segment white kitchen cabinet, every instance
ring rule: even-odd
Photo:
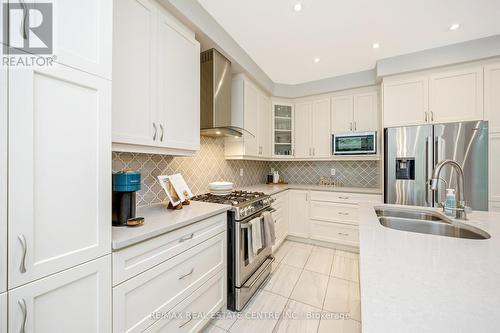
[[[295,126],[295,157],[300,158],[312,158],[329,157],[331,153],[330,143],[331,139],[330,122],[330,100],[326,98],[317,100],[301,102],[295,104],[295,115],[296,119]]]
[[[7,103],[8,99],[7,78],[7,69],[3,67],[0,70],[0,293],[6,291],[7,287],[7,202],[7,194],[8,172],[7,167],[8,147],[7,140],[8,107]]]
[[[269,97],[243,74],[238,74],[233,77],[232,84],[231,109],[232,115],[232,121],[235,126],[240,127],[252,134],[246,135],[242,138],[228,138],[226,142],[226,148],[225,153],[227,157],[241,156],[257,158],[263,158],[270,157],[270,148],[271,144],[270,133],[270,119],[271,103]]]
[[[272,146],[273,151],[272,153],[273,157],[284,158],[290,157],[294,155],[294,105],[289,103],[277,102],[272,104]]]
[[[112,0],[87,0],[85,1],[54,1],[52,9],[53,21],[53,54],[57,62],[111,80],[112,42]],[[44,21],[49,19],[41,16],[38,11],[30,11],[30,26],[37,27]],[[12,28],[10,32],[12,40],[23,41],[23,30],[20,26]],[[30,1],[35,9],[39,3],[48,3],[44,0]],[[19,20],[19,25],[23,21]]]
[[[338,96],[332,98],[332,110],[331,125],[332,133],[344,133],[349,132],[353,130],[353,99],[351,95],[345,96]]]
[[[295,145],[294,157],[299,158],[308,158],[312,157],[311,142],[311,137],[312,111],[313,107],[312,102],[303,102],[295,104],[295,127],[294,131],[295,139]]]
[[[167,153],[181,155],[188,155],[199,149],[199,104],[200,74],[199,43],[195,40],[194,33],[186,28],[155,1],[143,0],[114,0],[113,57],[113,136],[114,150],[155,153]]]
[[[500,166],[500,133],[490,133],[489,142],[489,200],[492,201],[500,202],[500,172],[499,174]]]
[[[489,133],[500,133],[500,63],[495,63],[485,66],[484,71],[484,92],[485,120],[489,121]]]
[[[149,0],[115,0],[113,11],[113,103],[113,142],[151,146],[156,144],[158,137],[159,125],[157,121],[157,111],[155,87],[157,73],[156,69],[158,12],[154,2]]]
[[[385,128],[389,127],[393,127],[417,125],[423,124],[428,122],[428,101],[429,97],[428,84],[428,78],[424,76],[414,76],[416,77],[394,78],[390,78],[384,79],[383,86],[383,123]]]
[[[180,27],[165,10],[159,10],[158,41],[158,80],[159,114],[159,135],[160,145],[173,148],[191,150],[199,150],[200,142],[200,43]]]
[[[61,65],[56,65],[48,69],[29,69],[10,72],[9,80],[9,214],[8,223],[9,253],[8,272],[10,289],[110,253],[111,231],[111,142],[110,138],[111,118],[111,82],[107,80]]]
[[[111,259],[109,255],[20,287],[9,291],[8,304],[8,318],[9,332],[13,333],[22,332],[50,333],[57,332],[100,332],[104,333],[111,332],[112,301],[111,296]]]
[[[294,190],[289,190],[289,225],[288,234],[292,236],[307,238],[309,237],[309,212],[308,191]]]
[[[463,69],[451,70],[430,75],[429,80],[429,102],[430,122],[436,123],[457,122],[463,121],[482,120],[484,116],[483,111],[483,66],[477,66]]]
[[[377,91],[372,92],[370,92],[340,96],[336,96],[331,99],[332,103],[331,122],[332,133],[343,133],[357,131],[379,131],[378,118],[378,104]]]
[[[490,201],[489,204],[489,211],[493,212],[497,212],[500,213],[500,201]]]
[[[275,211],[272,213],[275,223],[275,231],[276,239],[274,247],[273,245],[273,250],[278,249],[285,239],[288,234],[289,214],[288,191],[285,191],[272,195],[273,200],[272,207]]]
[[[5,291],[4,293],[0,293],[0,333],[7,333],[8,331],[7,321],[8,319],[8,306],[7,302],[8,302],[7,294]]]
[[[157,265],[113,288],[113,332],[142,332],[160,318],[152,317],[153,313],[166,313],[196,290],[206,284],[209,279],[220,272],[225,272],[227,251],[226,246],[226,233],[223,232],[187,250],[176,256]]]

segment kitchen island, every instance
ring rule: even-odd
[[[500,214],[489,212],[472,212],[468,221],[460,221],[488,232],[492,238],[483,240],[457,238],[395,230],[383,226],[379,223],[374,207],[396,207],[401,208],[406,206],[360,204],[359,221],[360,245],[360,272],[362,327],[365,333],[390,332],[498,332],[500,328]],[[410,209],[417,208],[437,212],[434,208],[406,207]]]

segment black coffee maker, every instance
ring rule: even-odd
[[[141,186],[141,180],[140,173],[133,171],[121,171],[113,174],[112,181],[113,194],[112,197],[112,220],[113,226],[134,226],[144,224],[144,218],[136,218],[136,191],[140,190]]]

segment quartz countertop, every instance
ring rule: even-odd
[[[168,210],[166,204],[157,204],[150,206],[140,207],[137,209],[136,216],[145,218],[145,225],[134,227],[112,227],[112,249],[115,251],[140,242],[163,234],[227,211],[232,206],[203,202],[191,201],[190,205],[184,207],[180,210]]]
[[[492,238],[485,240],[463,239],[395,230],[383,226],[379,223],[373,206],[395,206],[385,205],[361,204],[359,213],[360,251],[360,273],[362,330],[369,333],[404,332],[494,332],[499,330],[500,324],[500,214],[491,212],[474,212],[469,214],[469,221],[459,221],[479,228],[489,233]],[[417,207],[406,207],[436,211],[438,209]]]
[[[323,191],[340,192],[356,193],[367,194],[372,194],[381,195],[383,191],[379,188],[365,188],[353,187],[333,186],[310,184],[260,184],[251,186],[239,188],[239,190],[262,192],[266,194],[271,195],[290,189],[303,190]]]

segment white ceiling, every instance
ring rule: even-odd
[[[236,41],[275,83],[296,84],[375,68],[376,60],[493,35],[500,34],[500,0],[313,0],[197,0]],[[303,10],[297,13],[293,11],[293,5],[297,2],[302,2]],[[461,23],[461,28],[452,32],[448,29],[452,23]],[[372,49],[373,42],[381,43],[379,49]],[[321,59],[319,63],[312,61],[316,56]]]

